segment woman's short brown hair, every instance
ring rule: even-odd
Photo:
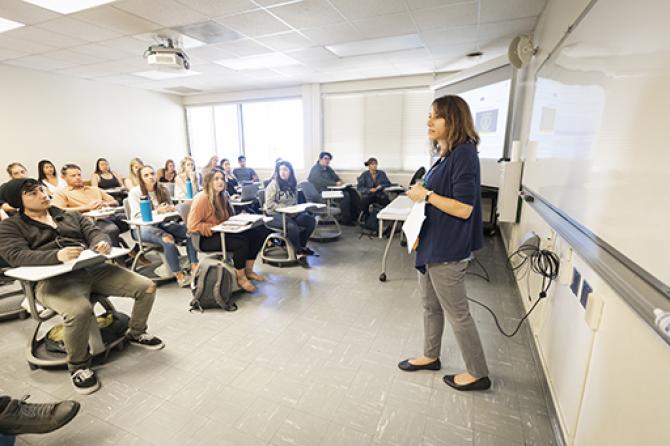
[[[455,95],[446,95],[434,100],[432,105],[435,116],[445,119],[446,147],[440,147],[439,150],[441,156],[445,155],[458,145],[470,141],[478,145],[480,140],[479,136],[475,129],[470,109],[466,101],[460,97]],[[434,141],[435,148],[437,148],[437,141]]]

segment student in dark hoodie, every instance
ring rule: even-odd
[[[104,263],[93,267],[74,271],[39,282],[36,287],[36,297],[39,302],[61,315],[64,321],[64,341],[72,384],[78,393],[89,394],[101,387],[94,371],[89,368],[89,328],[93,311],[90,294],[95,293],[133,298],[135,300],[129,326],[128,338],[131,344],[150,349],[161,349],[164,345],[160,339],[147,333],[147,320],[155,298],[156,286],[150,279],[113,264]],[[0,223],[0,256],[13,267],[48,265],[54,265],[74,260],[79,256],[83,249],[90,249],[104,255],[111,251],[111,239],[102,231],[76,211],[67,212],[51,205],[45,186],[33,179],[25,178],[9,181],[3,190],[3,199],[20,212]]]
[[[313,184],[320,193],[327,190],[331,186],[340,186],[344,184],[340,178],[330,166],[330,163],[333,157],[331,153],[325,151],[320,153],[318,162],[311,168],[308,178],[308,181]],[[342,224],[349,225],[354,224],[358,217],[360,212],[360,198],[357,192],[351,187],[343,189],[344,197],[340,200],[339,205],[342,212],[340,218]]]

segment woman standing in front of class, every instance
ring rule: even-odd
[[[415,202],[426,202],[425,219],[416,244],[416,265],[419,285],[424,311],[424,355],[401,361],[398,365],[402,371],[441,370],[440,356],[445,313],[452,327],[464,360],[467,372],[444,376],[443,381],[449,386],[461,391],[489,389],[491,385],[488,368],[477,328],[469,310],[465,286],[465,274],[472,252],[482,247],[483,231],[480,196],[480,170],[477,148],[479,137],[475,130],[470,110],[466,102],[458,96],[448,95],[434,100],[428,122],[428,135],[440,157],[426,175],[423,184],[417,183],[406,195]]]

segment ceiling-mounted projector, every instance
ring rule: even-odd
[[[158,43],[150,46],[144,53],[144,56],[147,60],[148,64],[159,68],[179,70],[190,70],[190,59],[183,49],[179,47],[178,41],[174,38],[157,36]]]
[[[508,53],[508,57],[510,62],[515,68],[519,69],[529,61],[531,57],[537,52],[537,47],[533,47],[532,41],[528,35],[519,35],[513,39],[509,46]]]

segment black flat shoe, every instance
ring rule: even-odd
[[[306,269],[310,269],[311,267],[309,264],[309,263],[306,256],[302,256],[297,258],[298,263],[304,268]]]
[[[425,370],[429,370],[436,371],[441,369],[441,363],[439,358],[434,361],[428,364],[423,365],[419,365],[411,364],[409,360],[404,360],[399,363],[398,362],[398,366],[401,370],[410,372],[412,371]]]
[[[445,375],[442,380],[449,386],[457,390],[462,391],[473,391],[486,390],[490,389],[491,385],[491,380],[487,377],[483,377],[475,381],[468,384],[462,385],[455,383],[455,375]]]

